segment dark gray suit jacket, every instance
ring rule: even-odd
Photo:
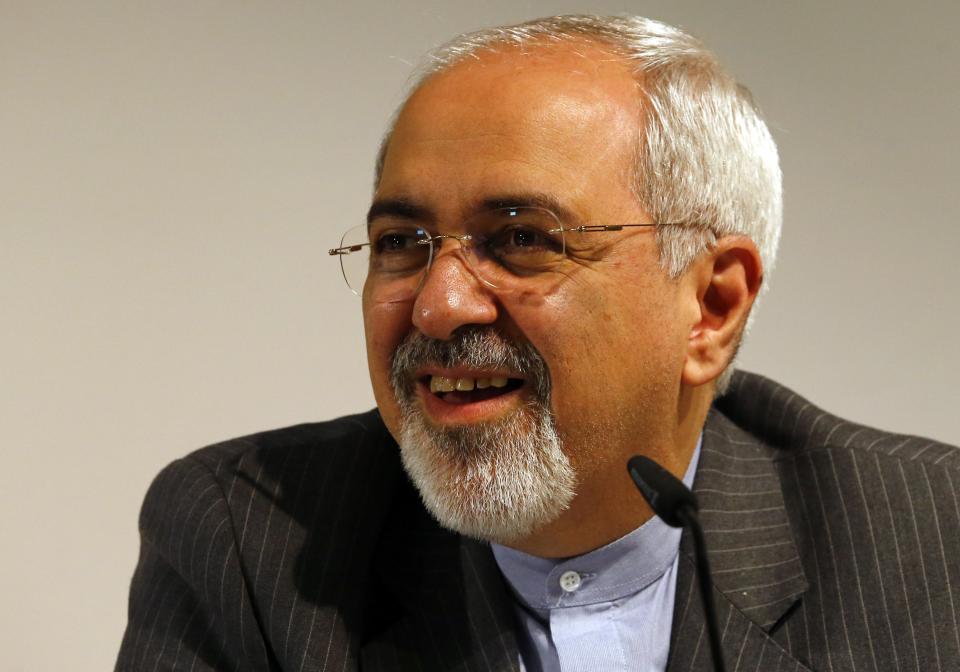
[[[142,548],[131,588],[128,625],[117,665],[117,670],[516,670],[518,657],[510,598],[488,546],[442,530],[426,512],[401,469],[395,444],[374,412],[268,432],[208,447],[168,466],[151,485],[140,517]],[[707,419],[695,485],[711,557],[718,616],[729,671],[756,670],[960,670],[960,449],[920,438],[888,434],[840,420],[765,378],[738,372],[731,390],[716,402]],[[712,669],[689,542],[683,537],[669,665],[671,671]]]

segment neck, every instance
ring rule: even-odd
[[[713,397],[712,385],[705,385],[697,388],[682,388],[677,405],[675,420],[657,436],[651,435],[643,440],[643,446],[627,442],[599,467],[584,477],[584,469],[578,469],[582,479],[570,508],[557,519],[522,539],[507,541],[503,545],[540,557],[565,558],[584,554],[618,539],[640,526],[654,515],[634,486],[627,472],[626,461],[639,452],[655,460],[677,477],[682,479],[691,460]]]

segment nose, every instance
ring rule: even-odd
[[[498,316],[498,307],[495,297],[489,287],[474,274],[460,252],[450,249],[434,259],[415,300],[413,308],[412,324],[426,336],[441,340],[448,340],[457,328],[470,324],[488,325],[494,323]]]

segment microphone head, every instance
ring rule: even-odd
[[[642,455],[638,455],[628,459],[628,471],[635,484],[654,513],[670,526],[683,528],[684,522],[681,512],[689,506],[694,511],[698,511],[698,504],[695,495],[676,477],[656,462]]]

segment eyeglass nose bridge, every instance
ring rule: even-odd
[[[432,245],[433,241],[448,239],[453,239],[459,241],[463,247],[463,241],[471,241],[473,237],[468,234],[461,235],[449,234],[439,234],[434,236],[430,236],[422,240],[417,241],[417,245]]]
[[[433,263],[438,258],[439,242],[436,246],[434,243],[446,239],[456,240],[459,244],[465,264],[476,278],[489,287],[496,288],[497,286],[485,277],[478,267],[478,260],[473,249],[475,245],[472,235],[468,234],[459,235],[453,234],[439,234],[417,241],[417,245],[430,245],[431,253],[421,283],[425,282]]]

